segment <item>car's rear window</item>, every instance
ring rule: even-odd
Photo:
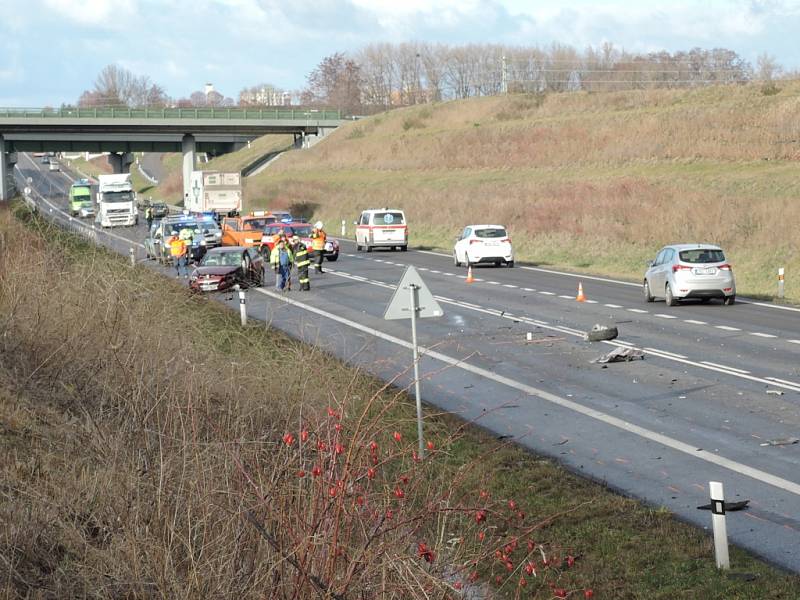
[[[679,253],[679,258],[681,262],[698,264],[723,262],[726,260],[722,250],[714,249],[704,249],[700,249],[684,250]]]
[[[486,228],[482,229],[475,229],[475,236],[479,238],[502,238],[507,237],[506,229],[501,228]]]
[[[404,224],[403,212],[378,212],[374,214],[373,221],[373,225],[400,225]]]

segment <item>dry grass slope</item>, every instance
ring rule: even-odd
[[[332,222],[351,221],[363,208],[391,204],[407,210],[414,242],[451,251],[451,238],[467,222],[502,222],[508,224],[522,257],[534,262],[637,278],[660,245],[678,241],[706,241],[724,244],[738,275],[741,293],[771,295],[775,289],[775,268],[785,265],[788,273],[800,273],[800,233],[794,225],[800,216],[800,184],[795,174],[800,152],[800,84],[790,83],[774,95],[764,95],[758,86],[730,86],[692,90],[668,90],[595,94],[526,95],[485,98],[398,110],[346,125],[311,150],[291,154],[251,181],[247,191],[265,204],[304,202],[319,205],[316,216]],[[800,285],[790,283],[786,293],[800,302]]]

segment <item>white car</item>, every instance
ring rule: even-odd
[[[492,263],[498,266],[504,264],[509,267],[514,267],[514,258],[511,240],[504,226],[484,224],[467,226],[456,240],[453,254],[455,266],[468,266],[480,263]]]

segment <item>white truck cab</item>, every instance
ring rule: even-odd
[[[397,209],[384,208],[364,210],[356,224],[356,234],[355,238],[357,250],[365,249],[369,253],[376,247],[384,247],[406,251],[408,244],[408,227],[403,210]]]

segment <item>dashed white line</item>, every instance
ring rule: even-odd
[[[552,292],[546,291],[540,291],[538,293],[543,294],[541,295],[555,296],[556,294]]]
[[[708,323],[704,321],[688,319],[683,321],[685,322],[685,323],[697,325],[707,325]]]
[[[622,306],[614,304],[612,304],[606,303],[608,304],[604,304],[605,307],[617,309],[620,308],[622,308]]]
[[[654,352],[666,355],[670,357],[681,359],[688,360],[687,356],[658,349],[649,347],[644,347],[643,350]]]
[[[741,331],[741,329],[734,327],[723,325],[716,325],[715,328],[726,331]]]
[[[701,361],[701,363],[707,365],[735,372],[737,373],[748,374],[751,372],[749,371],[732,367],[708,361]],[[790,385],[796,385],[795,383]]]
[[[491,285],[500,285],[499,282],[493,281],[487,281],[486,283],[490,284]]]
[[[571,296],[567,295],[560,295],[557,297],[564,299],[573,300],[575,299]]]
[[[523,288],[522,287],[523,291],[530,292],[534,292],[537,290],[530,288]]]
[[[648,312],[647,310],[634,308],[629,308],[628,311],[631,312],[639,314],[647,314]]]
[[[770,334],[763,333],[757,332],[751,332],[750,335],[763,338],[768,338],[772,339],[773,338],[777,338],[777,336]]]
[[[791,385],[800,387],[800,383],[790,381],[777,378],[773,377],[765,377],[765,379],[789,385]]]
[[[598,301],[594,300],[593,300],[588,299],[584,301],[589,304],[598,304]]]
[[[510,288],[517,288],[518,286],[511,284],[503,284],[503,287]]]
[[[795,344],[800,344],[800,340],[794,339],[789,339],[788,342]]]
[[[677,317],[676,316],[662,313],[657,313],[653,316],[666,319],[677,319]]]

